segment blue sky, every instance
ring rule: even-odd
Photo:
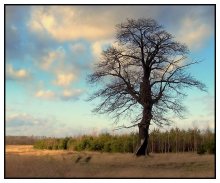
[[[190,73],[203,82],[208,86],[208,93],[203,93],[195,89],[187,91],[188,96],[184,102],[187,107],[189,112],[184,120],[175,119],[176,123],[172,126],[183,128],[195,127],[204,128],[209,127],[214,129],[214,67],[215,63],[214,56],[214,7],[210,6],[166,6],[48,6],[7,6],[5,14],[6,52],[5,58],[6,72],[6,135],[13,135],[63,136],[69,136],[87,133],[93,134],[107,131],[111,132],[115,127],[112,120],[104,115],[96,115],[91,112],[97,101],[89,102],[85,101],[89,94],[96,89],[91,87],[86,82],[86,76],[92,72],[94,63],[98,62],[101,50],[114,42],[115,25],[124,21],[128,18],[153,18],[165,27],[167,31],[175,35],[176,39],[188,45],[190,52],[189,59],[204,61],[198,65],[191,66]],[[122,124],[127,122],[121,121]]]

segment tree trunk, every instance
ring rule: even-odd
[[[137,149],[135,153],[137,157],[138,156],[145,156],[146,154],[150,154],[147,151],[149,136],[149,125],[140,123],[138,124],[139,130],[139,144]]]
[[[149,135],[149,128],[150,122],[152,118],[152,106],[151,89],[150,85],[149,76],[150,72],[147,71],[146,70],[143,78],[143,82],[140,85],[140,90],[141,100],[143,104],[143,116],[141,121],[138,125],[139,129],[139,144],[135,152],[136,156],[144,156],[149,154],[147,151],[148,147]]]

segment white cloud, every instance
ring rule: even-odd
[[[57,48],[59,49],[53,50],[48,52],[41,58],[39,64],[41,69],[42,68],[44,70],[51,70],[54,63],[55,64],[62,64],[63,60],[64,62],[65,54],[64,49],[61,47]]]
[[[98,42],[94,42],[92,46],[92,50],[94,55],[98,57],[98,55],[99,57],[102,51],[102,48],[103,42],[97,41]]]
[[[59,129],[60,124],[56,122],[58,121],[52,117],[46,117],[48,118],[42,117],[40,117],[25,113],[12,113],[14,114],[7,115],[6,118],[6,135],[24,135],[31,136],[29,135],[42,136],[51,136],[55,135],[54,133],[55,129],[57,132]]]
[[[70,47],[73,52],[78,54],[82,54],[85,50],[85,46],[81,43],[75,43],[77,44],[72,44]]]
[[[112,39],[105,39],[107,40],[102,40],[96,41],[92,43],[92,52],[95,58],[98,59],[99,59],[103,50],[105,46],[113,45],[114,46],[118,46],[114,43],[116,42]]]
[[[185,17],[187,18],[181,20],[181,25],[179,28],[179,30],[176,35],[177,39],[186,44],[189,48],[194,50],[197,49],[198,49],[204,46],[204,41],[211,35],[213,28],[208,25],[207,22],[203,22],[203,20],[198,18],[198,19],[193,18],[189,17]]]
[[[108,43],[112,43],[113,36],[115,35],[115,25],[124,21],[128,18],[153,18],[158,21],[159,24],[169,25],[168,30],[170,30],[178,40],[188,45],[190,49],[197,49],[201,48],[204,42],[210,35],[213,28],[210,22],[211,14],[210,8],[196,7],[192,6],[186,9],[186,7],[181,8],[177,6],[169,7],[132,6],[134,7],[126,6],[120,6],[116,7],[112,6],[108,7],[104,6],[60,6],[62,7],[53,6],[47,7],[39,6],[32,8],[31,15],[28,24],[29,29],[39,35],[49,35],[59,41],[68,41],[80,39],[84,39],[89,40],[92,44],[92,50],[95,57],[99,57],[104,45]],[[71,49],[75,52],[79,52],[84,51],[83,45],[73,45]],[[164,13],[168,11],[172,11],[172,22],[171,24],[171,14],[164,16]]]
[[[40,124],[42,120],[38,120],[35,118],[25,113],[14,113],[16,114],[12,114],[8,116],[7,114],[6,119],[6,126],[12,126],[16,127],[21,126],[30,126],[39,125],[39,122]]]
[[[56,80],[53,82],[57,85],[63,87],[69,86],[76,78],[76,76],[72,73],[58,73],[56,76]]]
[[[36,92],[35,95],[36,97],[44,99],[50,99],[48,100],[53,99],[55,98],[55,93],[53,91],[49,90],[40,90]]]
[[[71,88],[67,88],[63,87],[65,88],[61,91],[54,91],[43,89],[39,89],[41,90],[36,91],[35,96],[36,97],[40,99],[49,100],[59,100],[66,101],[71,100],[78,99],[79,96],[84,93],[84,90],[80,89]]]
[[[6,67],[6,77],[7,79],[18,80],[23,80],[28,79],[30,75],[27,70],[23,69],[17,69],[17,70],[13,68],[13,65],[9,64],[7,64]]]
[[[42,116],[32,115],[34,114],[20,113],[11,113],[6,116],[6,135],[23,135],[30,136],[32,135],[37,136],[58,137],[64,137],[76,135],[80,135],[82,132],[82,127],[77,126],[73,124],[70,126],[57,119],[56,117],[47,115],[46,117]]]
[[[37,63],[40,68],[44,71],[48,72],[54,76],[55,78],[52,83],[55,85],[62,87],[66,87],[70,85],[75,81],[77,80],[78,76],[78,72],[73,61],[71,60],[70,59],[66,53],[63,47],[59,47],[58,49],[52,50],[48,52],[44,55],[39,60]],[[76,45],[77,46],[73,48],[76,50],[83,49],[80,45]]]
[[[82,89],[64,89],[61,95],[61,99],[66,100],[75,99],[84,92]]]
[[[89,12],[83,11],[83,8],[71,7],[60,7],[53,6],[49,7],[33,7],[28,25],[29,29],[34,32],[42,35],[45,31],[54,38],[59,41],[63,41],[76,39],[83,38],[87,39],[92,40],[109,37],[113,31],[113,27],[106,20],[105,15],[97,20],[97,14]]]

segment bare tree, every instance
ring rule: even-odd
[[[99,89],[89,99],[101,98],[101,101],[94,111],[102,114],[107,113],[114,119],[117,124],[121,118],[128,117],[132,125],[130,126],[122,125],[121,128],[127,128],[137,126],[139,127],[139,133],[140,143],[136,151],[136,155],[145,155],[148,143],[149,126],[152,122],[160,126],[169,124],[173,121],[169,117],[172,111],[177,117],[183,117],[185,108],[182,104],[182,100],[187,94],[183,92],[185,88],[195,87],[206,92],[206,86],[187,72],[187,68],[192,65],[198,63],[197,61],[190,61],[187,59],[188,51],[187,46],[174,40],[174,37],[153,19],[128,19],[127,21],[116,26],[117,30],[115,45],[111,46],[102,52],[102,56],[99,61],[95,66],[93,74],[89,75],[88,80],[90,84],[99,84]]]

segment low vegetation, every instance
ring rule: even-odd
[[[138,134],[133,133],[129,134],[119,135],[111,135],[107,133],[97,136],[85,135],[80,137],[52,138],[44,138],[39,140],[34,144],[34,148],[38,149],[61,150],[66,150],[85,151],[115,152],[133,153],[138,143]],[[181,130],[176,128],[169,131],[160,131],[159,129],[155,129],[150,133],[148,151],[151,153],[187,152],[196,152],[200,154],[208,153],[213,154],[215,153],[215,137],[213,132],[208,129],[204,131],[197,129]]]

